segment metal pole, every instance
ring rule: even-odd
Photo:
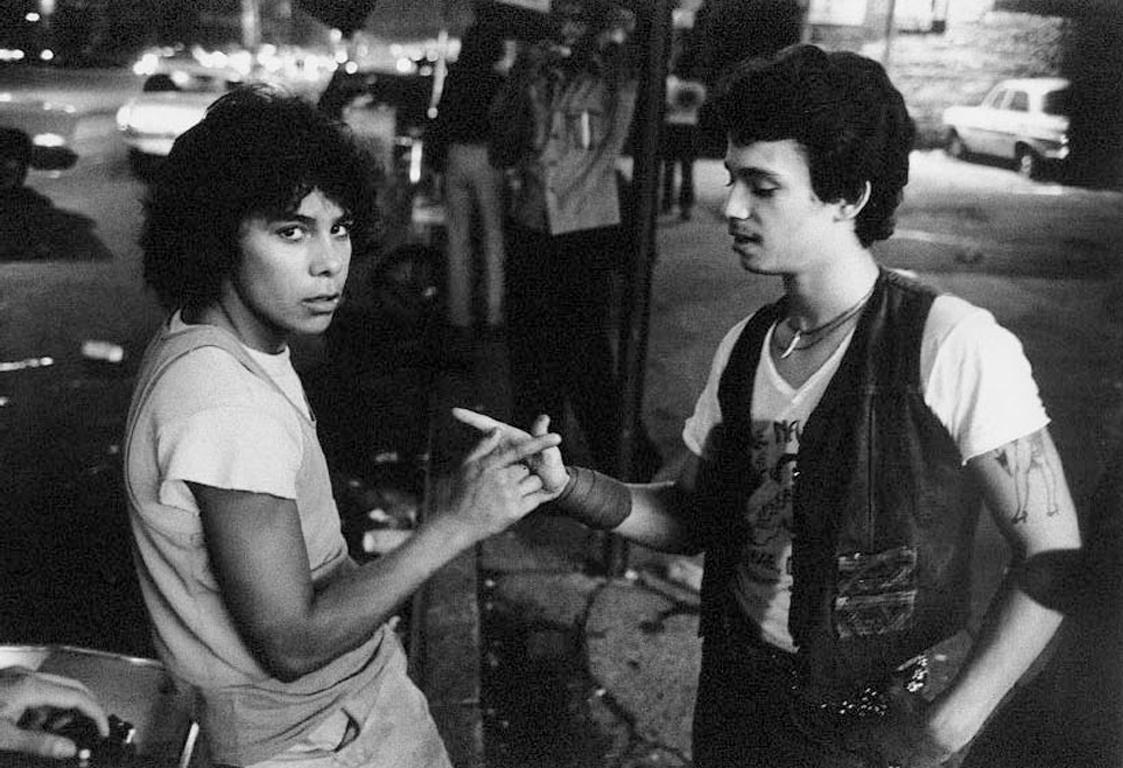
[[[632,191],[635,207],[634,241],[638,244],[624,285],[618,349],[621,386],[621,423],[617,475],[630,480],[635,451],[636,428],[640,422],[643,397],[643,377],[646,360],[652,269],[654,264],[659,172],[659,140],[664,110],[667,63],[670,46],[672,0],[651,0],[647,14],[637,13],[637,34],[640,40],[647,40],[646,59],[642,68],[638,108],[636,112],[636,141],[633,151]],[[609,533],[604,540],[604,564],[607,575],[619,576],[627,569],[628,555],[627,542]]]
[[[261,15],[260,0],[241,0],[241,21],[242,43],[244,48],[256,55],[259,51],[261,43]]]
[[[883,56],[881,62],[884,68],[888,71],[890,64],[892,43],[895,31],[895,14],[896,0],[888,0],[885,27],[885,39]]]

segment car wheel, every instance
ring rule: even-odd
[[[1030,149],[1025,147],[1021,147],[1016,150],[1016,167],[1019,174],[1025,178],[1035,180],[1041,178],[1042,172],[1042,160]]]
[[[963,160],[967,159],[969,153],[964,143],[960,137],[956,132],[952,131],[949,135],[947,140],[946,149],[947,154],[953,158]]]
[[[139,179],[145,180],[151,177],[158,163],[161,158],[151,155],[145,153],[135,149],[130,149],[128,155],[129,165],[133,175]]]

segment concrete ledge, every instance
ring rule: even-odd
[[[428,698],[430,709],[455,768],[481,768],[485,765],[481,687],[481,643],[478,581],[479,547],[475,547],[460,555],[431,577],[414,599],[411,629],[410,656],[412,677]],[[478,408],[501,416],[507,412],[506,368],[503,344],[493,343],[479,347],[474,366],[449,368],[435,374],[430,394],[429,459],[425,496],[421,512],[423,517],[449,499],[449,479],[469,448],[476,443],[477,435],[451,418],[450,409],[455,405]]]

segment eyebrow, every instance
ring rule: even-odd
[[[278,223],[294,221],[309,226],[316,224],[316,217],[307,216],[294,211],[283,211],[276,214],[264,214],[264,218],[271,223]],[[340,215],[332,219],[333,224],[350,219],[354,218],[351,212],[344,210]]]
[[[762,180],[778,184],[782,181],[781,177],[769,171],[756,167],[743,167],[736,170],[731,169],[728,164],[722,163],[728,173],[732,176],[754,180]]]

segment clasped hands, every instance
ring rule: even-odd
[[[517,450],[548,436],[550,421],[549,416],[541,415],[535,420],[529,432],[488,416],[468,409],[456,407],[452,409],[452,414],[457,420],[486,434],[498,441],[498,447]],[[560,439],[541,450],[523,456],[520,462],[541,482],[542,502],[555,497],[564,489],[569,479],[559,448]]]
[[[75,756],[77,746],[70,739],[41,730],[51,714],[60,710],[76,710],[93,719],[103,737],[109,733],[107,716],[90,691],[79,682],[65,677],[43,673],[17,666],[0,669],[0,750],[17,752],[44,757],[60,759]]]

